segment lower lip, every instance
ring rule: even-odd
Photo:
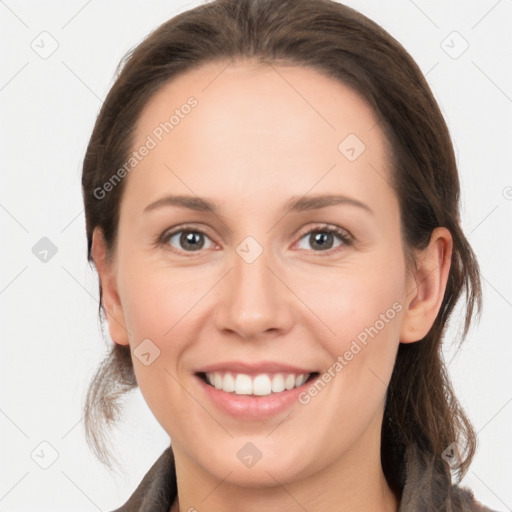
[[[229,393],[209,385],[196,375],[197,380],[204,391],[209,398],[218,409],[227,414],[236,418],[253,419],[263,419],[275,416],[288,410],[292,405],[298,401],[298,395],[310,385],[313,380],[308,381],[301,386],[290,390],[286,390],[281,392],[263,396],[247,395],[241,395],[234,393]]]

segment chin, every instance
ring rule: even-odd
[[[281,440],[270,441],[266,435],[230,438],[228,442],[222,446],[218,445],[206,460],[204,451],[198,455],[200,464],[217,479],[245,487],[256,487],[282,485],[301,478],[311,472],[313,460],[304,450],[304,446],[292,446]]]

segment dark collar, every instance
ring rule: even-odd
[[[171,447],[168,447],[151,467],[142,480],[134,492],[125,504],[112,512],[168,512],[177,495],[177,487],[174,456]]]
[[[398,512],[428,512],[432,511],[443,512],[494,512],[476,502],[470,490],[453,486],[448,489],[443,489],[443,485],[439,483],[432,465],[428,467],[411,461],[407,466],[406,477]],[[177,489],[174,456],[172,450],[169,446],[151,467],[127,502],[113,512],[168,512],[177,495]]]

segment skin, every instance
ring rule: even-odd
[[[401,237],[398,197],[389,184],[390,172],[386,142],[375,115],[362,98],[346,86],[308,68],[237,61],[226,68],[226,63],[211,63],[177,77],[151,98],[139,119],[133,148],[139,148],[153,130],[192,95],[199,103],[128,175],[121,205],[117,246],[112,258],[108,258],[100,229],[94,231],[93,256],[99,273],[112,340],[133,349],[147,337],[160,349],[160,356],[148,367],[133,356],[136,378],[147,404],[171,439],[177,467],[178,497],[171,510],[211,512],[276,510],[297,511],[397,511],[398,500],[386,483],[380,460],[380,436],[385,396],[399,344],[415,342],[426,336],[438,313],[446,286],[453,243],[448,229],[437,227],[426,250],[417,253],[417,270],[407,272]],[[291,410],[270,419],[240,420],[220,412],[203,394],[193,372],[203,365],[229,360],[259,361],[272,360],[325,371],[350,348],[352,341],[398,301],[401,309],[309,404],[296,403]],[[346,204],[284,215],[283,208],[291,196],[342,194],[366,203],[374,213]],[[169,193],[207,198],[218,204],[219,215],[170,206],[143,213],[145,207]],[[157,244],[158,237],[167,230],[178,231],[185,223],[205,233],[199,252],[180,245],[179,235]],[[311,233],[326,223],[346,230],[355,241],[347,245],[334,234],[326,249],[318,248]],[[355,161],[349,161],[337,147],[350,132],[357,135],[367,148]],[[236,253],[237,246],[250,234],[264,251],[250,264]],[[257,446],[263,457],[250,469],[241,463],[236,454],[248,441]]]

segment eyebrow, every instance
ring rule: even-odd
[[[373,215],[373,210],[366,204],[356,199],[342,195],[317,195],[313,196],[292,197],[284,206],[285,213],[305,211],[319,209],[336,205],[348,205],[357,207],[362,209]],[[145,207],[144,212],[149,212],[164,207],[176,206],[202,212],[208,212],[220,217],[220,212],[218,207],[214,202],[204,198],[179,195],[168,195],[159,199]]]

